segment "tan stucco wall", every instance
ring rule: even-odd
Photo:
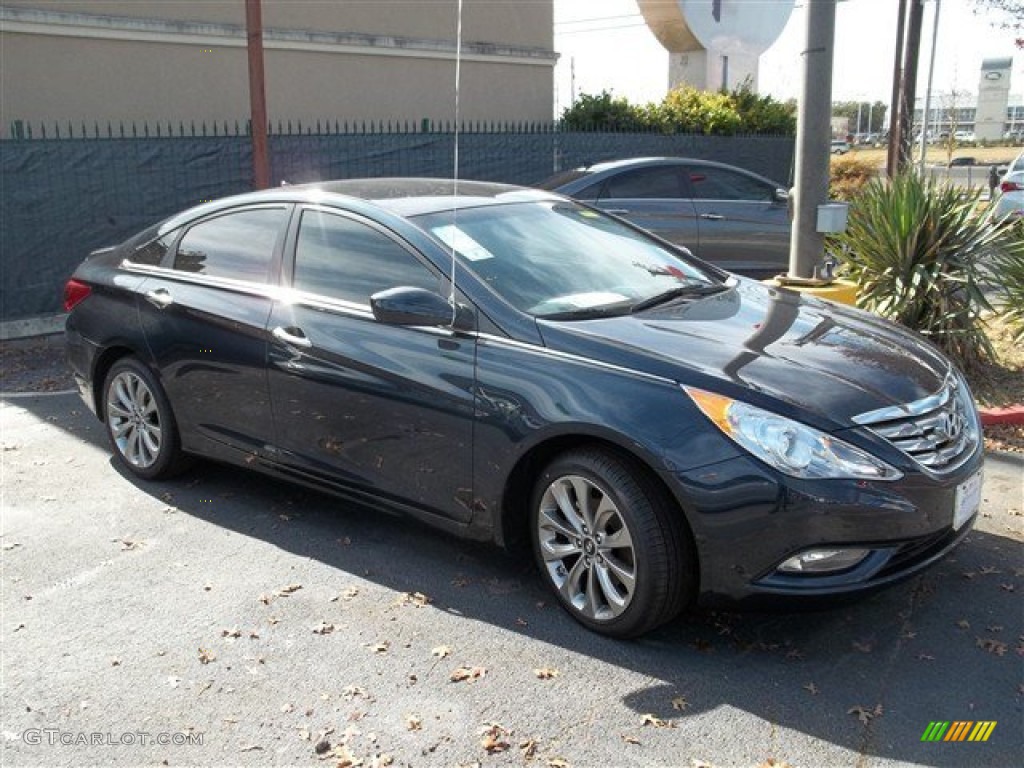
[[[249,113],[247,61],[244,40],[191,34],[186,39],[161,31],[158,41],[106,39],[49,34],[40,34],[0,31],[0,135],[7,136],[11,120],[87,123],[154,121],[223,121],[244,123]],[[264,0],[264,24],[267,29],[289,29],[401,36],[412,42],[412,56],[402,40],[396,47],[376,49],[385,55],[371,55],[364,49],[320,52],[277,47],[268,39],[265,53],[268,113],[271,121],[388,121],[453,120],[455,64],[450,51],[455,27],[455,1],[325,3],[302,0]],[[489,48],[477,48],[478,57],[463,60],[460,105],[463,120],[549,120],[552,107],[552,2],[490,2],[467,0],[464,10],[464,41],[492,43],[500,53],[492,55]],[[58,2],[5,0],[1,6],[120,17],[155,18],[244,26],[243,0],[200,2]],[[416,53],[416,41],[426,41],[426,54]],[[446,41],[446,45],[430,51],[430,41]]]

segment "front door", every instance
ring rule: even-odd
[[[276,427],[278,461],[320,480],[443,515],[461,524],[472,516],[472,460],[475,339],[445,329],[385,325],[373,319],[368,297],[381,290],[404,285],[440,291],[441,277],[404,243],[370,220],[310,206],[302,211],[295,242],[292,276],[293,296],[275,304],[270,321],[270,388]]]

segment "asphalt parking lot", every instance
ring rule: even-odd
[[[558,766],[1017,766],[1024,754],[1024,626],[1020,599],[1024,588],[1024,466],[1019,457],[993,456],[987,461],[983,507],[976,529],[953,557],[907,583],[865,600],[826,612],[765,615],[702,613],[682,618],[637,643],[606,640],[581,629],[544,594],[529,561],[237,470],[203,462],[173,483],[143,484],[116,471],[99,424],[72,393],[4,397],[0,403],[2,455],[2,761],[4,765],[101,764],[105,765]],[[997,722],[987,742],[921,742],[931,721]]]

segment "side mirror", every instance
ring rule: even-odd
[[[418,326],[453,326],[457,328],[472,327],[472,311],[462,305],[457,307],[453,324],[453,310],[447,299],[434,292],[420,288],[404,286],[388,289],[370,296],[370,303],[375,319],[382,323],[393,325]]]
[[[787,190],[780,188],[774,190],[773,198],[775,202],[787,202],[789,199],[789,194]]]

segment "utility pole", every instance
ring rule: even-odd
[[[900,132],[902,127],[901,112],[901,98],[903,75],[902,68],[907,0],[899,0],[892,91],[889,114],[889,133],[886,170],[887,176],[892,177],[898,172],[898,159],[901,140]]]
[[[246,0],[246,18],[251,126],[251,131],[253,162],[253,186],[257,189],[266,189],[270,184],[270,176],[267,135],[267,113],[266,109],[261,0]]]
[[[919,169],[922,176],[925,174],[927,141],[929,130],[929,118],[933,80],[939,22],[939,16],[941,8],[941,0],[935,0],[935,11],[933,23],[932,38],[928,76],[922,120],[922,128],[920,146],[920,154]]]
[[[923,17],[924,0],[910,0],[907,36],[904,52],[901,109],[901,129],[897,169],[902,172],[910,164],[913,139],[913,121],[916,98],[916,85]]]
[[[825,235],[817,229],[818,206],[828,201],[830,154],[830,127],[833,59],[835,30],[836,0],[806,0],[806,39],[802,65],[803,75],[798,105],[795,170],[793,237],[791,241],[788,278],[812,279],[816,266],[823,260]]]

